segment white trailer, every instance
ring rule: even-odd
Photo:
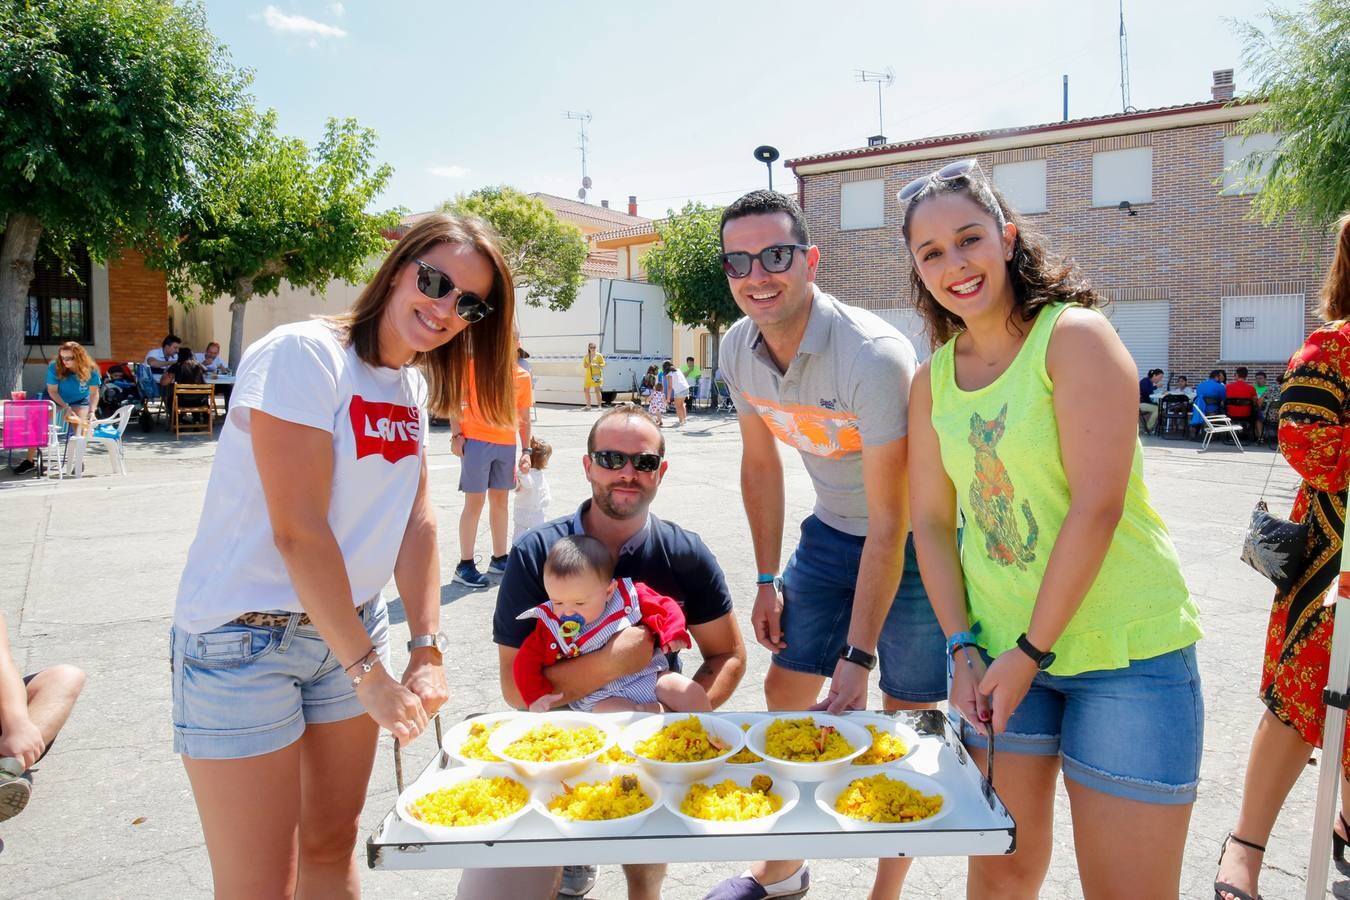
[[[670,358],[672,351],[673,324],[667,312],[664,291],[658,286],[645,282],[594,277],[584,283],[574,304],[565,312],[533,307],[518,298],[516,313],[521,345],[532,357],[528,360],[534,380],[536,402],[581,405],[583,401],[583,363],[588,343],[594,341],[606,361],[603,390],[607,399],[636,392],[646,369]]]

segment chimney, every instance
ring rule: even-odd
[[[1212,100],[1217,101],[1228,101],[1234,98],[1234,69],[1224,69],[1213,71]]]
[[[601,207],[605,209],[609,209],[609,200],[605,199],[601,201]]]
[[[628,199],[628,215],[633,216],[638,216],[637,205],[637,197],[634,195],[630,195]]]

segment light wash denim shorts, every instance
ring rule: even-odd
[[[338,722],[366,714],[347,675],[313,625],[297,626],[299,615],[293,615],[286,627],[266,627],[229,623],[197,635],[172,627],[171,631],[172,702],[175,752],[196,759],[233,759],[257,756],[284,748],[302,737],[306,725]],[[381,597],[357,609],[383,664],[389,666],[388,607]]]
[[[1061,757],[1065,777],[1104,794],[1153,804],[1180,805],[1195,802],[1203,744],[1204,706],[1194,645],[1147,659],[1134,660],[1125,668],[1084,672],[1067,677],[1037,672],[1027,694],[1010,719],[1004,734],[995,738],[995,755],[1010,753]],[[962,741],[969,747],[983,750],[987,740],[962,719]],[[981,650],[987,664],[990,657]]]

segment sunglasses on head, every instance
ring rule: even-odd
[[[591,459],[602,468],[613,471],[622,470],[627,463],[631,461],[636,472],[649,473],[656,471],[662,462],[662,457],[659,453],[643,452],[630,454],[625,452],[610,450],[591,451],[588,455]]]
[[[758,259],[766,273],[781,273],[788,270],[793,264],[795,250],[809,250],[808,244],[780,244],[767,247],[755,254],[742,251],[722,253],[720,257],[724,271],[729,277],[739,279],[750,275],[754,260]]]
[[[413,262],[418,266],[417,287],[422,294],[431,300],[439,300],[458,290],[452,279],[444,272],[422,260],[414,258]],[[472,324],[480,321],[493,311],[492,305],[475,293],[460,291],[456,304],[456,314],[467,323]]]
[[[972,158],[951,163],[934,172],[919,177],[906,184],[896,195],[897,199],[903,207],[911,201],[932,181],[944,182],[951,181],[977,174],[982,174],[978,161]]]

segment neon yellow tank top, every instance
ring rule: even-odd
[[[1055,322],[1068,305],[1055,303],[1042,309],[1012,364],[991,385],[967,392],[955,384],[954,338],[935,352],[931,362],[932,422],[939,439],[943,465],[955,488],[965,523],[961,556],[970,615],[980,625],[979,644],[994,657],[1012,648],[1028,626],[1047,563],[1069,508],[1070,491],[1062,459],[1052,396],[1054,388],[1046,369],[1046,353]],[[1151,506],[1142,475],[1142,447],[1136,441],[1123,514],[1097,577],[1054,649],[1057,657],[1049,672],[1059,675],[1126,667],[1132,659],[1147,659],[1188,646],[1201,637],[1198,611],[1182,578],[1179,561],[1165,524]]]

